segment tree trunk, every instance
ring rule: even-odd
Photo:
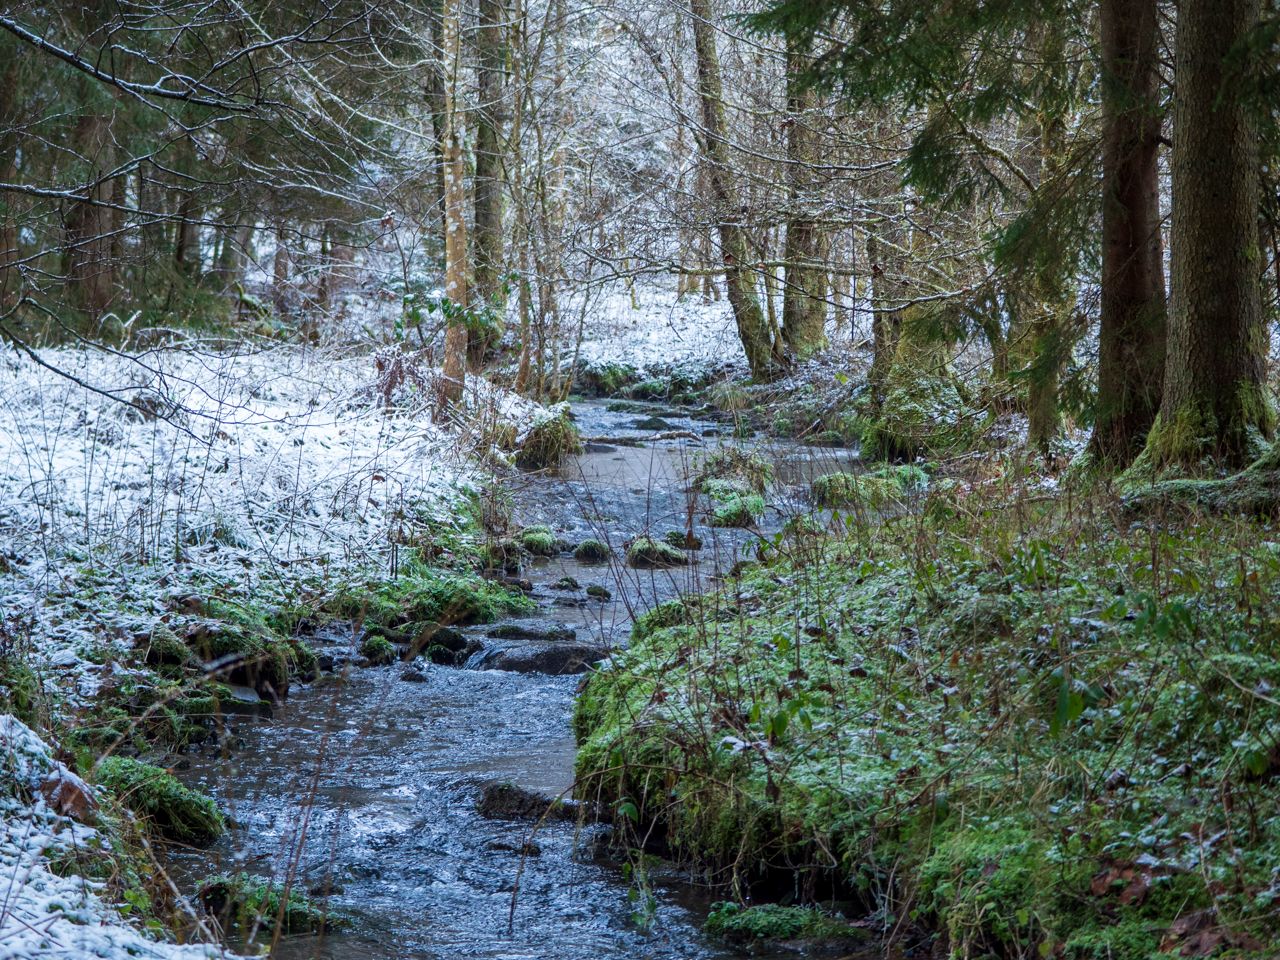
[[[773,352],[769,326],[759,303],[749,271],[749,246],[740,221],[740,207],[732,181],[731,156],[710,0],[690,0],[699,81],[698,86],[702,112],[702,140],[708,163],[708,178],[716,212],[727,294],[752,374],[760,378],[770,378],[779,371],[780,359]]]
[[[1275,420],[1264,390],[1267,333],[1262,314],[1257,131],[1247,109],[1241,103],[1224,61],[1231,48],[1259,22],[1260,0],[1183,0],[1179,8],[1176,34],[1174,140],[1172,166],[1171,286],[1168,353],[1161,410],[1147,442],[1155,466],[1196,463],[1207,455],[1237,466],[1258,455],[1261,438],[1271,437]]]
[[[0,310],[9,310],[19,301],[23,275],[18,267],[18,223],[15,207],[16,195],[10,194],[0,199]],[[15,113],[18,96],[18,69],[11,63],[0,82],[0,123],[12,130],[17,127]],[[17,172],[16,161],[19,138],[14,132],[0,139],[0,176],[6,182],[13,182]]]
[[[1097,410],[1090,448],[1097,460],[1126,467],[1141,449],[1161,405],[1167,337],[1165,287],[1159,204],[1159,34],[1157,0],[1101,0],[1103,134],[1103,249]]]
[[[813,89],[801,88],[798,78],[807,65],[806,58],[793,51],[788,56],[788,192],[789,218],[786,229],[784,256],[786,267],[783,301],[783,336],[790,349],[800,357],[827,346],[826,332],[828,277],[823,265],[828,255],[826,236],[805,208],[812,203],[813,179],[811,166],[820,159],[818,135],[812,126],[817,97]]]
[[[174,261],[179,274],[198,280],[200,262],[199,239],[198,215],[194,195],[184,194],[179,206],[174,253]]]
[[[501,144],[501,132],[506,119],[503,89],[503,72],[506,60],[503,32],[506,13],[506,0],[479,0],[480,20],[478,78],[480,105],[476,112],[474,202],[475,235],[474,242],[474,273],[475,299],[478,304],[490,305],[496,293],[501,295],[501,279],[503,254],[502,179],[503,158]]]
[[[903,277],[905,267],[901,248],[904,240],[901,224],[888,217],[870,225],[867,236],[867,254],[871,275],[871,289],[873,362],[869,377],[869,385],[873,407],[878,407],[883,403],[888,378],[901,335],[903,304],[906,292]]]
[[[96,115],[85,115],[80,117],[72,133],[73,151],[88,162],[85,172],[85,198],[72,206],[68,214],[66,230],[67,256],[66,272],[72,303],[95,320],[105,312],[112,298],[113,274],[109,256],[110,239],[108,235],[110,219],[107,208],[101,205],[112,201],[113,180],[98,180],[102,169],[109,166],[110,141],[107,120]]]
[[[466,224],[465,219],[461,120],[458,100],[461,63],[460,34],[460,0],[443,0],[442,26],[445,108],[444,158],[445,162],[445,248],[446,270],[445,296],[459,313],[448,322],[444,352],[442,401],[458,402],[463,394],[468,331],[461,314],[467,306]]]
[[[273,284],[272,299],[277,311],[283,316],[287,313],[287,300],[286,296],[289,273],[289,255],[285,240],[285,228],[283,220],[277,222],[275,237],[275,249],[273,259]]]

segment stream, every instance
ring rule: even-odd
[[[173,849],[165,865],[184,894],[209,874],[243,869],[312,890],[330,878],[330,910],[351,920],[344,930],[280,938],[275,957],[350,960],[405,958],[715,958],[741,955],[705,936],[700,928],[715,897],[671,864],[651,871],[655,909],[650,923],[637,923],[623,864],[597,853],[600,827],[548,821],[529,844],[533,821],[486,818],[476,806],[485,784],[508,783],[549,796],[566,795],[572,783],[575,746],[569,723],[579,676],[551,676],[483,668],[504,645],[539,642],[490,640],[489,625],[462,630],[487,646],[463,668],[437,666],[418,658],[419,683],[401,680],[404,664],[349,670],[347,681],[295,685],[272,719],[228,718],[230,750],[222,753],[212,742],[185,755],[178,777],[213,794],[235,828],[210,850]],[[733,426],[662,413],[670,428],[702,436],[634,447],[592,444],[552,475],[526,475],[512,481],[519,523],[548,523],[564,540],[603,539],[615,550],[610,563],[580,563],[565,555],[524,567],[540,609],[533,617],[575,630],[577,643],[625,646],[634,615],[684,591],[702,589],[743,555],[757,532],[709,528],[698,515],[695,531],[705,542],[691,566],[640,572],[624,566],[622,542],[637,533],[685,530],[692,495],[687,492],[697,456],[713,451]],[[804,510],[801,489],[814,476],[849,467],[849,453],[770,440],[767,445],[741,442],[775,461],[779,482],[758,533],[773,533],[789,513]],[[582,436],[645,437],[634,425],[648,414],[606,411],[603,401],[572,405]],[[318,635],[314,647],[340,661],[357,639],[348,628]],[[613,596],[607,603],[585,596],[589,585],[603,585]],[[580,584],[577,590],[552,586],[568,575]],[[232,950],[256,950],[229,938]],[[517,897],[511,895],[523,861]]]

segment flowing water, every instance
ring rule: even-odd
[[[272,719],[229,718],[231,750],[195,749],[178,775],[214,794],[235,825],[229,837],[209,851],[171,851],[169,872],[187,894],[207,874],[239,870],[291,881],[303,891],[330,883],[329,909],[351,920],[344,930],[285,937],[275,947],[276,957],[379,958],[709,958],[737,956],[700,932],[712,897],[673,866],[652,870],[652,913],[638,918],[623,865],[599,854],[598,827],[560,821],[534,828],[532,821],[485,818],[476,807],[484,785],[506,782],[550,796],[566,795],[573,780],[574,742],[568,723],[579,678],[482,669],[497,648],[523,641],[493,641],[482,626],[464,630],[489,646],[464,669],[417,663],[426,680],[402,681],[403,665],[348,670],[346,680],[297,685]],[[513,489],[521,523],[548,523],[566,540],[606,539],[616,552],[612,563],[582,564],[565,556],[525,569],[540,607],[537,618],[573,628],[580,643],[625,645],[633,616],[684,590],[701,589],[749,549],[755,532],[709,528],[696,516],[694,529],[705,541],[696,565],[641,572],[621,566],[622,542],[637,533],[687,529],[693,495],[687,491],[698,458],[721,441],[710,435],[701,441],[681,439],[637,447],[595,445],[551,476],[523,476]],[[803,508],[796,485],[849,464],[845,453],[772,442],[759,450],[776,462],[780,482],[759,532],[778,530],[785,514]],[[645,436],[633,428],[637,414],[607,412],[599,402],[573,406],[583,436]],[[341,661],[356,640],[348,629],[315,637],[317,649]],[[664,414],[671,427],[701,436],[715,425]],[[592,583],[607,587],[613,599],[603,603],[583,593]],[[553,588],[566,575],[579,582],[577,591]]]

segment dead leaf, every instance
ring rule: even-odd
[[[59,814],[84,822],[91,818],[98,806],[93,797],[92,788],[82,779],[60,763],[56,763],[53,769],[40,787],[40,792],[49,807]]]
[[[1126,879],[1131,880],[1119,896],[1119,903],[1123,905],[1131,905],[1141,903],[1151,886],[1152,875],[1149,867],[1142,870],[1133,872],[1131,877],[1121,875]],[[1131,872],[1125,870],[1125,875]]]

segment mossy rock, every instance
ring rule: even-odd
[[[674,530],[664,534],[663,542],[678,549],[684,549],[696,551],[701,549],[703,544],[702,539],[691,533],[686,534],[682,531]]]
[[[376,626],[430,622],[442,625],[464,625],[493,622],[507,615],[533,609],[534,603],[474,574],[419,567],[412,574],[404,575],[395,580],[369,583],[362,587],[349,585],[336,595],[330,605],[331,612],[346,619],[360,619],[367,629]]]
[[[567,406],[562,404],[562,408],[539,420],[526,434],[514,459],[515,465],[522,470],[541,470],[558,466],[566,456],[580,453],[582,448],[577,429],[569,419]]]
[[[822,525],[809,514],[792,516],[783,524],[783,532],[787,537],[796,538],[820,537],[826,533]]]
[[[145,635],[135,642],[135,646],[143,649],[145,661],[149,664],[156,665],[166,664],[175,665],[195,664],[196,659],[190,647],[180,639],[166,623],[158,621],[153,627],[149,635]]]
[[[551,557],[557,556],[569,546],[556,536],[549,526],[539,524],[526,527],[516,536],[517,542],[526,550],[533,555]]]
[[[233,684],[248,686],[271,699],[284,697],[288,694],[292,652],[288,644],[263,629],[224,621],[200,620],[187,625],[185,644],[206,664],[225,662],[226,667],[217,671],[220,677]]]
[[[747,528],[754,526],[765,511],[765,503],[762,497],[756,494],[751,494],[732,499],[715,508],[710,520],[710,526],[717,527]]]
[[[639,569],[661,568],[685,565],[690,562],[684,552],[652,537],[643,536],[637,538],[629,547],[627,553],[627,562],[629,566]]]
[[[574,558],[581,562],[594,562],[607,561],[611,556],[611,551],[607,544],[597,539],[589,539],[581,542],[573,551]]]
[[[640,382],[631,387],[629,392],[631,397],[638,400],[654,400],[665,399],[671,394],[672,384],[670,380],[659,379],[655,378]]]
[[[697,486],[704,492],[714,494],[707,484],[712,480],[735,481],[739,484],[738,488],[759,494],[765,493],[775,480],[776,472],[774,466],[764,458],[733,448],[726,448],[706,459],[697,480]]]
[[[600,585],[593,585],[586,587],[586,594],[590,597],[603,601],[607,601],[612,599],[612,594],[608,589]]]
[[[285,934],[314,933],[326,928],[335,929],[348,925],[346,919],[330,912],[324,904],[312,900],[296,889],[289,889],[287,896],[282,886],[263,878],[242,873],[236,875],[211,877],[199,885],[197,895],[205,913],[216,918],[223,930],[257,928],[268,938],[278,931]]]
[[[217,840],[225,831],[223,820],[214,801],[207,796],[184,786],[164,769],[129,758],[109,757],[99,763],[96,770],[96,784],[110,793],[165,838],[197,846],[206,846]]]
[[[392,663],[398,658],[396,647],[384,637],[379,635],[373,635],[365,638],[360,647],[359,651],[361,655],[369,660],[373,665],[384,665]]]
[[[608,363],[595,366],[583,364],[575,377],[576,385],[585,392],[598,396],[607,396],[615,394],[638,379],[641,374],[632,365]]]
[[[714,500],[726,502],[754,493],[753,489],[747,481],[739,478],[730,479],[714,478],[702,482],[700,489]]]

